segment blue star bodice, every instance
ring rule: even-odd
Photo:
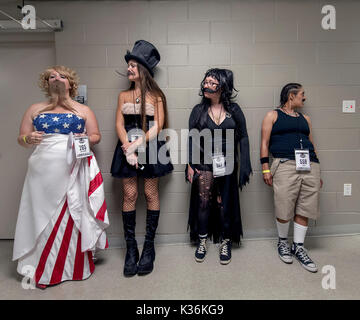
[[[72,113],[42,113],[33,118],[33,123],[35,130],[44,132],[47,134],[57,133],[62,134],[69,134],[70,132],[77,133],[83,133],[85,128],[85,120],[82,118]]]

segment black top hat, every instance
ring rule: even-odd
[[[126,56],[125,54],[125,58],[126,62],[127,62],[132,59],[142,64],[150,73],[152,77],[154,76],[153,69],[159,62],[160,60],[160,55],[158,51],[155,47],[155,46],[148,42],[144,40],[140,40],[136,41],[133,48],[131,53],[128,49]]]

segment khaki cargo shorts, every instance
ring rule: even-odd
[[[311,162],[311,171],[296,171],[296,165],[295,160],[291,160],[281,163],[279,158],[275,158],[270,168],[273,178],[274,204],[275,214],[277,218],[284,220],[291,220],[294,216],[294,214],[313,219],[317,219],[319,216],[319,201],[320,179],[320,167],[319,163]]]

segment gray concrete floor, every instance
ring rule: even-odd
[[[305,245],[309,250],[309,254],[318,265],[319,271],[314,274],[304,270],[296,260],[291,266],[281,262],[276,253],[276,240],[244,240],[241,247],[233,249],[233,258],[229,265],[224,266],[219,264],[218,247],[210,242],[207,256],[203,264],[194,261],[194,247],[186,244],[178,245],[156,245],[155,270],[149,275],[140,277],[124,278],[122,272],[125,250],[115,248],[97,253],[96,272],[86,281],[68,282],[42,290],[23,289],[21,285],[22,277],[16,273],[16,262],[11,261],[13,241],[0,240],[0,299],[107,299],[128,299],[132,300],[173,299],[212,299],[217,300],[232,299],[360,299],[360,235],[353,236],[319,237],[308,237]],[[333,265],[336,271],[336,289],[322,289],[322,280],[325,275],[322,271],[324,265]]]

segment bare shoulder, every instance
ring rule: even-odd
[[[127,102],[131,102],[133,101],[135,97],[134,96],[134,91],[132,90],[124,90],[120,92],[118,96],[118,100],[119,102],[122,101],[123,103]]]
[[[118,96],[120,100],[120,98],[123,99],[128,98],[130,95],[131,90],[124,90],[120,92]]]
[[[43,109],[49,105],[48,101],[42,101],[44,102],[40,102],[30,105],[26,112],[33,118]]]
[[[311,122],[310,117],[309,115],[303,113],[302,115],[303,115],[305,119],[309,122]]]
[[[272,118],[277,116],[277,111],[275,110],[271,110],[267,112],[266,115],[267,117]]]
[[[267,112],[264,118],[265,121],[271,121],[273,123],[277,120],[278,114],[276,110],[271,110]]]
[[[90,107],[86,105],[81,104],[75,101],[74,102],[73,106],[77,113],[79,113],[82,118],[86,119],[90,116],[94,114]]]
[[[85,112],[91,110],[89,106],[82,104],[76,101],[73,101],[73,107],[74,107],[76,111],[80,112],[84,112],[85,110]]]
[[[160,96],[156,96],[151,94],[147,94],[146,98],[147,102],[155,106],[158,104],[163,102],[161,97]]]

